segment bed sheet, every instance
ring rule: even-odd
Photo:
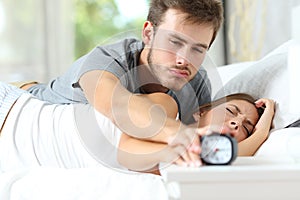
[[[167,191],[163,181],[160,176],[150,174],[134,173],[125,173],[103,168],[89,168],[73,169],[51,168],[34,168],[36,169],[5,172],[0,174],[0,199],[3,200],[59,200],[96,200],[100,199],[119,200],[139,200],[143,199],[147,200],[151,200],[155,199],[160,200],[168,200]]]

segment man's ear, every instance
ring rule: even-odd
[[[142,37],[143,41],[145,45],[150,45],[153,38],[154,31],[152,23],[150,21],[146,21],[143,26]]]
[[[197,123],[201,118],[202,117],[208,112],[206,111],[199,111],[193,114],[194,121],[195,120]]]
[[[193,117],[196,122],[199,122],[201,115],[200,114],[200,110],[199,112],[193,113]]]

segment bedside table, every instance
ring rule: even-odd
[[[170,200],[180,199],[183,200],[197,200],[201,199],[206,200],[244,200],[248,199],[277,200],[300,200],[300,164],[293,161],[287,158],[266,158],[256,156],[258,157],[238,157],[236,161],[231,165],[227,166],[204,166],[197,168],[189,168],[172,165],[164,170],[164,176],[166,180],[166,184],[170,198]]]

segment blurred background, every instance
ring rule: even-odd
[[[97,45],[111,42],[123,37],[129,36],[140,37],[142,25],[147,16],[149,0],[21,0],[0,0],[0,81],[17,81],[30,80],[47,81],[65,72],[71,65],[74,60],[87,53]],[[240,62],[258,60],[278,46],[292,38],[293,29],[298,28],[298,23],[292,23],[292,11],[300,4],[300,0],[223,0],[225,11],[225,22],[215,42],[209,52],[209,56],[212,61],[217,66]]]

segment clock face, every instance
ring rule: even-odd
[[[219,165],[228,164],[233,160],[236,155],[234,154],[235,150],[234,149],[232,149],[236,147],[233,142],[235,142],[231,136],[225,135],[216,134],[212,134],[212,135],[205,136],[203,137],[201,145],[202,151],[200,155],[201,159],[207,164],[212,164]]]

